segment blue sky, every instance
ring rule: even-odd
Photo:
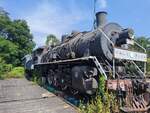
[[[93,1],[95,0],[0,0],[0,7],[3,7],[6,11],[10,13],[10,16],[14,19],[25,19],[30,27],[32,34],[33,32],[35,43],[36,41],[37,46],[39,46],[43,45],[45,41],[48,34],[54,34],[59,38],[60,38],[62,34],[70,33],[73,30],[83,31],[86,30],[91,30],[93,22]],[[113,22],[111,21],[116,22],[126,28],[129,27],[133,28],[135,31],[136,36],[145,36],[150,37],[150,0],[97,0],[97,6],[96,11],[107,11],[108,13],[108,21]]]

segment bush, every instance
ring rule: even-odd
[[[14,68],[9,72],[6,74],[5,73],[6,77],[4,78],[20,78],[24,77],[24,68],[22,67],[16,67]]]
[[[147,65],[147,72],[150,77],[150,58],[148,58]]]
[[[12,67],[12,65],[10,64],[6,64],[0,63],[0,76],[1,76],[6,73],[10,71],[11,71]]]
[[[103,98],[99,95],[98,95],[94,98],[90,100],[87,104],[81,103],[79,107],[79,113],[111,113],[112,111],[116,112],[114,111],[118,111],[117,104],[117,102],[114,96],[106,92],[104,93],[105,97],[104,95],[105,98]]]
[[[4,79],[5,78],[5,74],[11,71],[13,66],[11,65],[13,64],[6,64],[4,60],[0,57],[0,79]]]
[[[109,95],[107,91],[105,91],[105,81],[104,77],[100,77],[99,82],[99,86],[96,97],[92,99],[86,104],[85,105],[82,101],[79,107],[79,112],[82,113],[111,113],[112,111],[116,111],[117,109],[117,102],[114,96],[110,94]]]
[[[22,78],[24,75],[24,68],[22,67],[17,67],[13,68],[12,64],[6,64],[4,60],[0,57],[0,79],[13,78]]]

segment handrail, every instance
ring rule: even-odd
[[[147,53],[146,49],[134,40],[134,43],[139,47],[144,50],[145,53]]]
[[[103,30],[99,27],[97,29],[103,34],[108,41],[112,44],[113,48],[115,47],[114,43],[113,43]],[[137,69],[140,70],[140,73],[141,71],[145,76],[146,72],[146,61],[144,64],[144,71],[143,73],[142,71],[135,62],[133,62]],[[144,50],[145,53],[147,53],[146,49],[134,40],[134,43],[139,47]],[[113,56],[113,77],[115,77],[115,59]],[[113,50],[113,55],[114,53],[114,48]]]
[[[98,69],[100,72],[100,73],[104,75],[106,81],[108,77],[107,76],[103,68],[95,56],[94,55],[93,60],[95,64],[98,68]],[[101,70],[99,70],[99,69],[100,69]]]
[[[147,54],[147,50],[142,46],[134,40],[135,44],[142,49],[143,49],[146,54]],[[144,66],[144,76],[146,73],[146,69],[147,65],[145,61]]]
[[[114,44],[106,34],[100,27],[96,28],[103,34],[108,41],[112,44],[113,48],[113,76],[115,79],[115,62],[114,53],[114,49],[115,45]]]
[[[133,63],[135,65],[136,69],[138,69],[143,75],[143,73],[137,65],[132,61],[128,62],[131,63]],[[126,65],[122,60],[123,65],[125,66]],[[129,72],[134,72],[132,70]],[[128,69],[129,69],[129,68],[128,67]],[[131,76],[130,75],[130,77],[131,77]]]
[[[114,44],[106,34],[101,28],[98,28],[98,29],[106,38],[113,46],[114,48]]]
[[[132,62],[141,73],[144,74],[144,73],[134,61],[132,61]]]

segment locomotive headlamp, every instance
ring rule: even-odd
[[[134,31],[132,29],[128,29],[128,33],[129,39],[134,39]]]
[[[133,30],[129,28],[130,29],[125,29],[119,34],[119,38],[132,39],[134,38],[134,31]]]
[[[123,30],[122,31],[119,35],[119,37],[116,41],[116,45],[119,46],[123,45],[124,44],[134,44],[130,42],[133,42],[134,36],[134,31],[131,29],[125,29]]]

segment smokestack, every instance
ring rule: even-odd
[[[107,17],[107,12],[103,11],[99,12],[97,12],[96,15],[96,21],[97,27],[101,27],[105,25],[107,22],[106,15]]]

